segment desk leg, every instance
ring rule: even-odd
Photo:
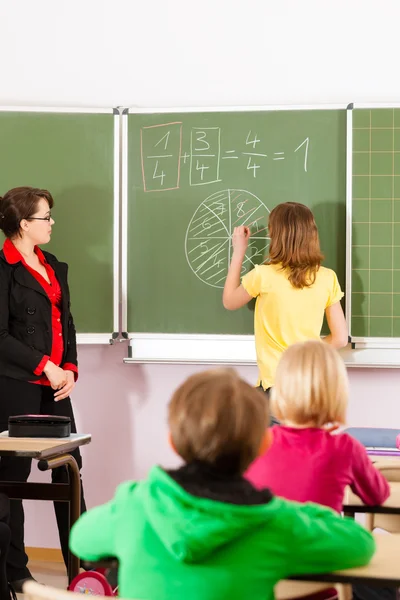
[[[70,480],[70,495],[69,512],[70,516],[69,521],[71,529],[74,524],[79,518],[81,514],[81,485],[79,469],[75,459],[71,456],[71,460],[68,465],[68,468]],[[69,551],[69,567],[68,571],[69,583],[79,574],[80,564],[80,559]]]
[[[39,461],[38,468],[43,471],[63,466],[68,467],[69,481],[69,528],[71,529],[80,516],[81,510],[81,485],[78,465],[72,455],[67,454],[44,460]],[[69,551],[68,554],[68,582],[71,583],[74,578],[79,574],[80,563],[80,559]]]

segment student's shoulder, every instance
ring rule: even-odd
[[[367,452],[366,447],[358,440],[347,433],[343,432],[334,437],[340,438],[340,442],[342,446],[347,452],[353,456],[359,454],[366,454]]]
[[[346,432],[346,431],[342,431],[342,432],[330,434],[334,442],[341,446],[348,448],[359,447],[364,448],[360,442]]]
[[[336,279],[337,277],[336,272],[332,269],[329,268],[322,265],[321,265],[318,270],[317,278],[322,279],[326,279],[331,281],[332,279]]]
[[[329,268],[322,266],[321,265],[317,273],[316,278],[315,284],[320,288],[326,288],[330,293],[337,288],[338,284],[339,286],[337,275],[335,271]]]
[[[255,265],[254,270],[256,272],[262,277],[266,278],[284,274],[284,270],[282,269],[281,265],[277,264],[272,264],[267,262],[259,265]]]
[[[265,273],[270,272],[271,268],[275,265],[273,265],[267,263],[263,263],[259,264],[256,264],[253,269],[259,273]]]
[[[127,481],[118,485],[114,495],[114,504],[117,506],[123,506],[132,502],[143,484],[142,482],[132,481]]]
[[[253,280],[264,281],[269,277],[272,272],[271,267],[273,266],[266,263],[262,263],[264,264],[255,265],[253,269],[251,269],[248,273],[243,276],[242,280],[245,281]]]
[[[365,455],[366,453],[366,449],[361,443],[346,432],[328,434],[330,441],[331,454],[335,453],[339,457],[347,464],[351,464],[360,454]]]
[[[270,504],[271,511],[270,514],[271,518],[265,526],[269,531],[274,530],[277,535],[296,537],[304,534],[314,529],[315,518],[330,520],[336,513],[330,508],[309,502],[305,503],[301,503],[277,497],[274,497]]]

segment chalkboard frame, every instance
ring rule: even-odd
[[[77,344],[109,344],[119,337],[121,332],[120,305],[120,207],[121,203],[120,194],[120,170],[121,166],[120,161],[121,156],[120,151],[120,125],[121,114],[119,108],[107,107],[52,107],[30,106],[0,106],[0,112],[19,113],[31,113],[88,114],[110,114],[113,118],[114,123],[113,150],[113,306],[112,311],[113,331],[105,333],[77,333]]]
[[[360,109],[374,110],[375,109],[387,109],[400,108],[400,103],[350,103],[347,107],[347,126],[346,171],[346,295],[345,302],[346,312],[349,330],[349,337],[351,345],[354,350],[369,350],[369,364],[366,366],[382,366],[390,368],[395,368],[400,367],[400,338],[392,337],[377,337],[355,336],[351,334],[352,318],[352,265],[353,261],[352,242],[353,195],[353,110]],[[386,352],[373,354],[373,350],[386,350]]]
[[[347,103],[312,105],[294,105],[210,107],[156,107],[146,108],[130,107],[122,109],[121,126],[122,135],[121,146],[121,221],[122,225],[121,236],[121,336],[129,340],[129,355],[124,362],[131,363],[186,364],[213,364],[256,365],[254,335],[168,334],[140,333],[128,331],[128,189],[128,115],[139,114],[231,112],[290,111],[329,110],[346,110]]]

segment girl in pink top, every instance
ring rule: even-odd
[[[332,434],[332,430],[345,423],[348,398],[348,379],[343,361],[332,347],[319,341],[309,341],[290,346],[283,355],[278,366],[271,398],[271,411],[283,424],[270,429],[270,448],[250,466],[246,474],[247,479],[257,488],[269,488],[274,494],[294,501],[305,502],[310,501],[331,507],[336,511],[341,512],[346,485],[367,505],[381,505],[388,497],[390,492],[387,480],[373,465],[361,443],[345,433]]]

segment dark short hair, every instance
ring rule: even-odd
[[[264,394],[240,378],[236,372],[230,369],[215,369],[195,374],[190,377],[175,391],[169,406],[169,425],[174,448],[186,462],[201,461],[218,468],[222,471],[238,474],[242,474],[258,455],[269,421],[267,402]]]
[[[37,212],[38,203],[42,197],[48,202],[50,210],[54,204],[52,196],[48,190],[25,186],[23,187],[17,187],[10,190],[2,197],[0,197],[0,228],[7,238],[12,238],[18,235],[20,231],[20,222],[24,219],[28,219]]]

